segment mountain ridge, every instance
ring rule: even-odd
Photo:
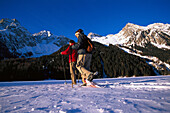
[[[169,49],[170,49],[170,24],[157,23],[151,24],[145,27],[130,23],[127,23],[125,26],[119,33],[115,34],[110,34],[106,36],[102,36],[98,37],[98,34],[93,33],[89,33],[88,36],[90,38],[94,41],[100,42],[107,45],[112,44],[114,45],[119,44],[127,46],[136,45],[144,47],[146,44],[151,43],[158,47],[163,47]],[[107,41],[104,41],[105,40]]]
[[[109,46],[110,45],[115,45],[119,47],[121,49],[130,54],[137,55],[135,56],[140,56],[141,58],[145,58],[148,62],[148,64],[152,66],[156,69],[160,71],[166,71],[170,72],[170,58],[167,56],[170,56],[170,24],[157,23],[151,24],[145,27],[130,23],[129,23],[125,25],[125,26],[119,33],[115,34],[110,34],[106,36],[102,36],[98,37],[98,34],[92,33],[91,33],[87,36],[92,40]]]
[[[146,43],[144,47],[140,44],[136,43],[135,45],[133,40],[131,44],[129,39],[135,39],[138,29],[133,28],[134,24],[127,24],[126,28],[122,29],[123,30],[129,29],[125,32],[126,31],[120,31],[119,34],[114,35],[112,34],[106,36],[102,36],[91,32],[91,38],[94,42],[94,45],[96,48],[92,55],[91,70],[93,72],[97,71],[100,73],[98,78],[110,77],[108,78],[119,77],[144,76],[166,75],[170,74],[170,60],[168,56],[170,56],[170,50],[166,49],[162,49],[158,48],[150,43]],[[43,30],[38,33],[32,34],[28,37],[35,41],[35,46],[25,46],[22,48],[16,49],[16,53],[23,53],[19,56],[26,56],[26,58],[19,58],[0,60],[0,73],[1,77],[0,81],[33,80],[56,79],[65,79],[63,75],[66,69],[66,75],[70,75],[69,70],[68,56],[61,56],[59,53],[64,50],[69,46],[65,44],[70,39],[53,35],[50,31]],[[0,50],[5,52],[9,50],[8,49],[5,44],[0,41],[1,48]],[[17,37],[13,36],[8,38],[13,41],[14,45],[21,37]],[[14,28],[12,27],[12,30],[17,31],[21,28],[17,29],[14,25]],[[2,28],[0,36],[2,32],[7,30]],[[32,58],[29,56],[33,56],[36,55],[36,58]],[[61,65],[64,61],[65,68]],[[142,35],[140,39],[147,37]],[[67,79],[70,79],[70,76],[67,76]],[[141,32],[142,27],[138,32]],[[140,26],[135,25],[136,28]],[[129,34],[133,35],[131,38]],[[5,55],[10,56],[9,53]],[[10,34],[12,32],[6,32]],[[42,57],[42,53],[45,53]],[[11,29],[6,29],[9,30],[10,31]],[[136,30],[136,32],[132,32]],[[13,40],[9,38],[15,39]],[[170,31],[164,31],[169,32]]]
[[[5,18],[7,19],[1,19],[0,22],[0,36],[1,46],[0,44],[1,50],[1,59],[8,58],[8,55],[6,54],[12,54],[9,56],[16,57],[39,57],[43,55],[48,55],[53,53],[59,49],[59,48],[68,43],[69,39],[68,38],[64,36],[60,36],[54,35],[49,31],[43,30],[45,31],[41,31],[38,33],[31,34],[27,29],[22,26],[21,25],[18,20],[14,19],[9,19]],[[9,51],[3,51],[4,49]],[[4,45],[6,46],[3,46]]]

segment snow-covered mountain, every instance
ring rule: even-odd
[[[93,33],[89,33],[88,36],[90,38],[94,41],[96,41],[107,45],[112,44],[114,45],[119,44],[126,46],[139,45],[137,46],[145,47],[146,44],[150,43],[158,47],[159,48],[161,47],[170,49],[170,24],[156,23],[149,25],[145,27],[137,25],[130,23],[128,23],[119,33],[114,35],[115,34],[110,34],[106,36],[101,36],[97,34]]]
[[[39,57],[43,55],[49,55],[55,52],[60,49],[63,45],[66,45],[69,41],[71,39],[66,38],[68,37],[62,36],[58,36],[54,35],[49,31],[43,30],[45,31],[41,31],[38,33],[33,34],[33,38],[34,38],[36,42],[36,46],[26,46],[22,48],[17,50],[18,53],[22,53],[23,56],[25,53],[29,53],[30,51],[34,54],[30,57]]]
[[[49,31],[41,31],[38,33],[32,34],[26,29],[15,19],[1,19],[0,22],[0,41],[1,53],[0,57],[3,58],[8,58],[10,53],[11,57],[39,57],[39,56],[51,54],[58,50],[60,47],[68,43],[69,39],[63,36],[58,36],[54,35]]]
[[[137,25],[130,23],[129,23],[117,34],[110,34],[106,36],[101,36],[97,34],[93,33],[89,33],[88,36],[90,38],[94,41],[99,42],[106,45],[113,44],[111,45],[116,45],[120,48],[131,54],[142,57],[143,58],[148,59],[148,64],[152,65],[153,66],[158,70],[163,70],[168,69],[166,70],[170,71],[170,60],[168,56],[170,55],[170,24],[156,23],[146,26],[147,27]],[[167,58],[162,58],[162,57],[166,57]],[[158,52],[162,51],[161,52],[161,53]],[[153,53],[148,53],[151,52]]]

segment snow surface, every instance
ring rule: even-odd
[[[9,112],[12,113],[27,113],[25,112],[38,113],[82,113],[170,113],[170,76],[155,76],[153,77],[119,78],[95,79],[94,81],[99,84],[102,88],[94,88],[80,87],[81,82],[77,84],[79,85],[74,85],[74,88],[71,88],[71,81],[67,80],[67,85],[64,84],[64,80],[49,80],[45,81],[9,82],[0,82],[0,112],[3,113]]]

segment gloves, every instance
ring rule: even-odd
[[[56,54],[58,55],[62,55],[60,51],[59,53]]]

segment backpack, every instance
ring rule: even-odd
[[[86,51],[89,53],[91,53],[93,51],[94,47],[94,46],[91,40],[87,37],[86,39],[87,41],[87,47]]]
[[[91,53],[92,52],[94,48],[94,44],[93,43],[86,35],[82,34],[83,40],[86,42],[83,44],[83,48],[87,50],[86,51],[87,53]]]

